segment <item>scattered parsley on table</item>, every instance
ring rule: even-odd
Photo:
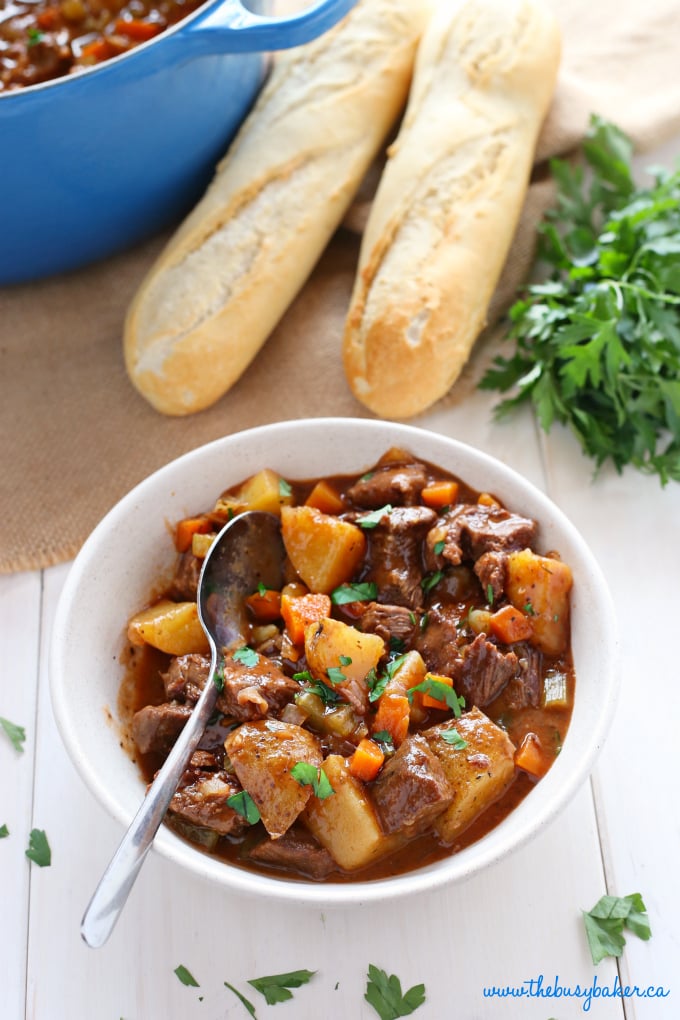
[[[657,474],[662,484],[680,479],[680,170],[652,169],[653,185],[637,188],[631,173],[632,143],[616,126],[594,116],[582,148],[586,167],[555,159],[550,166],[558,187],[557,204],[539,228],[539,258],[551,268],[548,280],[528,286],[525,296],[512,305],[510,337],[517,342],[511,357],[498,356],[479,384],[484,389],[511,393],[496,406],[496,418],[503,419],[522,403],[532,403],[541,427],[548,432],[555,421],[568,426],[577,436],[585,453],[594,459],[597,468],[610,460],[619,472],[629,463],[644,473]]]
[[[425,985],[421,984],[411,987],[406,993],[402,993],[400,979],[395,975],[388,976],[386,972],[369,963],[367,987],[364,998],[373,1008],[382,1020],[394,1020],[411,1014],[425,1002]]]
[[[7,736],[16,750],[21,753],[24,749],[23,745],[26,739],[25,729],[5,718],[0,717],[0,726]]]
[[[34,829],[29,833],[29,846],[25,853],[26,857],[35,863],[38,867],[47,867],[51,865],[51,850],[44,830]]]
[[[591,910],[582,914],[593,964],[596,965],[607,956],[621,957],[625,945],[624,928],[646,941],[651,937],[651,928],[645,905],[639,892],[625,897],[619,897],[608,895],[602,896]]]

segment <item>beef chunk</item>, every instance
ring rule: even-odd
[[[161,674],[167,698],[171,700],[180,699],[194,705],[199,698],[204,686],[210,670],[210,657],[196,653],[191,653],[174,657],[171,661],[167,673]]]
[[[155,706],[146,706],[134,714],[132,721],[132,734],[140,753],[156,752],[161,753],[168,751],[172,746],[191,714],[191,706],[170,702]]]
[[[404,506],[413,506],[419,502],[420,493],[427,483],[427,473],[424,465],[414,462],[400,465],[388,465],[379,468],[360,479],[347,490],[347,496],[357,506],[373,509],[377,509],[388,504]]]
[[[180,601],[197,601],[198,583],[203,563],[203,559],[195,556],[190,550],[180,555],[173,579],[168,592],[170,598]]]
[[[427,626],[417,637],[416,646],[431,672],[450,676],[455,679],[458,675],[462,666],[462,656],[458,646],[458,615],[451,609],[446,610],[436,606],[427,613]]]
[[[444,559],[455,565],[466,559],[476,560],[484,554],[490,552],[504,552],[526,548],[532,544],[536,536],[537,526],[535,521],[509,512],[498,506],[487,506],[480,504],[460,504],[453,507],[438,523],[436,534],[431,537],[433,542],[439,541],[441,530],[445,529],[445,543],[442,555]]]
[[[293,870],[308,878],[315,879],[324,879],[337,868],[329,851],[322,847],[308,831],[299,826],[294,826],[276,840],[268,837],[250,849],[248,856],[255,861],[286,870]]]
[[[224,686],[217,702],[217,708],[225,714],[243,721],[263,718],[270,713],[278,714],[300,689],[299,684],[287,676],[273,663],[264,656],[259,656],[256,665],[248,666],[231,656],[226,656],[224,666]]]
[[[508,708],[519,709],[529,706],[538,707],[541,693],[543,665],[543,653],[532,645],[525,642],[515,644],[514,651],[518,658],[518,674],[509,681],[505,697]]]
[[[474,566],[474,571],[478,578],[485,594],[491,586],[494,600],[498,599],[505,593],[507,553],[497,551],[490,551],[481,555],[477,560]]]
[[[359,621],[359,628],[364,632],[375,633],[383,639],[388,647],[401,646],[408,644],[414,633],[417,623],[412,611],[405,606],[391,605],[385,605],[375,602],[369,602]]]
[[[378,601],[383,604],[405,606],[414,609],[422,604],[422,593],[421,583],[423,576],[421,545],[425,536],[436,519],[436,512],[426,507],[395,508],[383,517],[379,524],[370,532],[370,546],[369,557],[371,565],[367,580],[376,582],[378,589]]]
[[[241,832],[248,824],[245,819],[231,808],[227,803],[228,798],[241,791],[241,787],[236,777],[228,774],[223,770],[210,767],[211,763],[206,760],[201,761],[201,751],[198,757],[194,753],[190,766],[185,772],[180,784],[169,805],[169,811],[176,817],[193,825],[210,829],[222,835],[231,835]]]
[[[430,748],[426,739],[419,733],[407,738],[384,767],[372,786],[372,795],[381,826],[385,834],[404,833],[410,836],[424,832],[430,827],[436,817],[447,808],[452,801],[452,792],[439,759]]]
[[[467,707],[475,706],[483,707],[493,700],[518,672],[518,656],[513,652],[501,653],[495,644],[488,640],[485,634],[479,634],[472,643],[465,648],[460,673],[457,679],[457,691],[465,697]]]

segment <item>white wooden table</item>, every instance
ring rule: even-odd
[[[572,1019],[588,1013],[600,1020],[670,1020],[680,1016],[680,871],[677,867],[680,827],[676,748],[680,723],[677,644],[680,552],[680,484],[662,490],[655,478],[606,471],[592,481],[592,468],[570,436],[556,429],[548,439],[539,434],[528,411],[508,427],[491,423],[492,396],[474,391],[455,407],[430,413],[424,424],[492,452],[546,490],[582,531],[610,580],[622,632],[621,698],[611,734],[593,776],[551,828],[511,858],[460,886],[383,906],[323,911],[224,895],[151,854],[109,944],[93,952],[79,938],[79,920],[95,884],[123,832],[91,797],[66,756],[53,720],[48,686],[47,651],[55,608],[69,566],[0,578],[0,715],[26,727],[25,753],[19,755],[0,732],[0,820],[11,832],[0,844],[0,1017],[13,1020],[219,1020],[248,1017],[244,1007],[223,982],[236,986],[255,1006],[259,1020],[372,1018],[377,1015],[363,999],[369,962],[399,976],[404,988],[424,982],[427,996],[417,1020]],[[539,997],[538,986],[614,986],[618,965],[610,958],[593,968],[580,915],[606,891],[619,895],[640,891],[648,908],[653,936],[647,944],[630,935],[617,971],[622,985],[657,986],[670,993],[666,998],[596,998],[586,1012],[583,999]],[[269,1007],[247,979],[303,968],[318,972],[288,1003]],[[25,859],[29,831],[44,828],[52,848],[52,865],[42,870]],[[484,996],[490,986],[525,988],[522,1000]],[[173,972],[181,963],[193,973],[201,988],[184,987]]]

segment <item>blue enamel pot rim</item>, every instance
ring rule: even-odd
[[[160,47],[178,35],[185,34],[187,50],[197,47],[196,53],[248,54],[291,48],[304,43],[324,33],[352,9],[357,0],[320,0],[292,15],[271,17],[252,13],[243,4],[242,0],[208,0],[202,6],[158,35],[126,52],[73,74],[26,86],[0,94],[0,106],[29,101],[29,97],[56,89],[63,91],[81,85],[85,80],[95,77],[100,79],[117,73],[122,64],[135,64],[143,60],[150,49]],[[229,14],[228,20],[219,20],[222,14]]]

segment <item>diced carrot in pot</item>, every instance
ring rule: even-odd
[[[194,517],[181,520],[177,523],[175,531],[175,546],[178,552],[186,552],[191,546],[194,534],[206,534],[212,531],[213,527],[211,521],[205,517]]]
[[[312,507],[326,514],[340,514],[345,507],[339,495],[326,480],[320,480],[314,487],[305,501],[305,505]]]
[[[256,621],[261,622],[272,622],[281,618],[281,593],[273,589],[266,589],[251,594],[245,600],[246,607]]]
[[[384,761],[384,752],[377,742],[368,738],[364,738],[359,743],[356,750],[351,757],[349,766],[350,772],[354,777],[365,782],[370,782],[376,777]]]
[[[525,735],[515,755],[515,765],[519,768],[536,778],[543,778],[553,761],[546,752],[538,736],[534,732],[530,732]]]
[[[284,591],[281,596],[280,604],[281,614],[291,640],[296,646],[304,643],[305,631],[306,627],[330,616],[331,612],[331,599],[327,594],[311,593],[296,597],[291,596]]]
[[[374,734],[385,730],[390,734],[394,746],[398,747],[407,736],[410,716],[410,705],[407,695],[396,695],[384,693],[378,701],[378,707],[372,728]]]
[[[531,619],[520,610],[511,605],[506,605],[492,614],[489,619],[489,628],[492,635],[502,642],[508,644],[529,639],[533,636],[533,627]]]
[[[429,507],[435,509],[440,509],[456,502],[459,488],[458,483],[454,481],[443,481],[435,482],[423,489],[421,493],[421,497],[424,504]]]

